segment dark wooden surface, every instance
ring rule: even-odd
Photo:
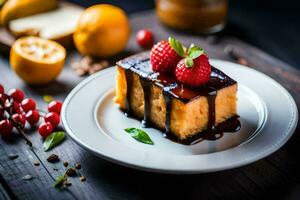
[[[271,197],[275,199],[300,199],[300,164],[298,152],[300,130],[298,125],[296,132],[288,142],[278,151],[264,159],[246,166],[231,170],[214,173],[194,175],[167,175],[138,171],[110,163],[94,156],[74,143],[71,139],[67,138],[63,144],[49,152],[45,153],[42,149],[42,142],[36,130],[30,130],[28,136],[33,141],[37,154],[45,161],[48,155],[52,153],[58,154],[62,160],[66,160],[72,163],[80,162],[82,166],[80,173],[88,178],[85,182],[80,182],[77,177],[70,179],[72,186],[65,190],[56,189],[52,187],[53,181],[42,166],[34,166],[33,162],[37,160],[21,139],[16,138],[10,142],[0,141],[0,199],[115,199],[257,199],[263,197]],[[300,105],[300,72],[287,64],[229,35],[204,37],[193,35],[195,36],[174,32],[163,27],[158,23],[152,11],[131,15],[131,21],[133,34],[125,54],[130,54],[140,51],[134,40],[134,34],[139,28],[150,27],[155,34],[157,40],[167,38],[170,34],[187,43],[201,44],[211,57],[232,61],[236,61],[236,57],[246,58],[250,66],[270,76],[287,88],[294,98],[299,108]],[[42,95],[47,94],[53,95],[57,99],[63,100],[71,89],[83,79],[76,76],[70,67],[70,63],[81,58],[76,52],[69,52],[69,57],[63,72],[56,82],[46,86],[38,87],[32,87],[25,84],[9,69],[8,61],[4,58],[0,58],[0,82],[7,88],[17,87],[25,91],[27,96],[37,99],[39,107],[43,109],[47,106],[42,100]],[[47,169],[56,177],[64,173],[64,168],[61,162],[55,165],[45,162]],[[233,47],[234,56],[230,56],[223,51],[227,46]],[[17,153],[20,157],[12,161],[7,157],[11,153]],[[27,174],[34,176],[33,180],[22,180],[22,177]]]

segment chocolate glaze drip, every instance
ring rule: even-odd
[[[126,99],[126,106],[125,115],[127,116],[131,116],[132,112],[131,111],[131,100],[130,96],[132,87],[132,78],[133,80],[132,74],[129,69],[126,69],[125,72],[126,82],[127,86]]]
[[[149,52],[144,52],[146,53],[137,54],[120,61],[117,64],[125,69],[126,81],[127,81],[126,110],[127,115],[131,114],[130,103],[130,98],[132,83],[132,75],[131,71],[139,75],[144,94],[144,115],[142,123],[144,127],[149,127],[151,123],[148,118],[148,114],[150,109],[149,103],[150,95],[150,88],[152,83],[162,88],[166,106],[165,134],[164,136],[174,141],[184,144],[194,144],[203,140],[215,140],[223,136],[223,132],[237,132],[240,128],[240,123],[237,116],[215,126],[215,101],[217,94],[217,90],[227,87],[236,83],[236,82],[221,71],[213,67],[212,68],[211,76],[209,82],[199,87],[195,88],[188,87],[177,81],[175,77],[169,75],[161,74],[152,71],[151,65],[149,59]],[[171,115],[172,106],[171,97],[177,98],[183,102],[187,103],[199,97],[200,96],[206,96],[208,101],[209,109],[209,113],[208,126],[207,130],[201,132],[185,140],[178,140],[172,133],[170,129]]]
[[[140,77],[140,82],[142,86],[144,95],[144,116],[142,122],[142,126],[144,127],[148,127],[150,126],[150,122],[148,118],[148,114],[150,111],[150,99],[151,87],[151,83],[150,81],[145,79],[145,78]]]
[[[208,130],[210,130],[210,132],[213,132],[215,124],[215,101],[217,93],[217,91],[213,91],[209,93],[207,98],[208,100],[209,109],[208,126]]]

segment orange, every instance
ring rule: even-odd
[[[121,9],[115,6],[106,4],[98,4],[100,5],[95,5],[88,8],[83,12],[78,21],[77,27],[73,35],[75,45],[80,53],[84,55],[88,55],[98,57],[109,57],[115,55],[120,52],[125,48],[128,41],[130,35],[130,31],[129,22],[126,13]]]
[[[36,37],[24,37],[17,40],[13,45],[11,49],[10,56],[10,63],[12,68],[21,79],[30,84],[45,84],[55,80],[60,73],[64,65],[66,55],[66,51],[63,46],[56,42]]]

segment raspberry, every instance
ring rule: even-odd
[[[177,65],[176,67],[175,74],[177,79],[182,83],[189,86],[193,87],[197,87],[209,81],[210,78],[211,68],[210,64],[209,64],[207,55],[203,54],[202,55],[193,60],[193,64],[191,67],[187,66],[186,62],[186,58],[181,60]]]
[[[150,55],[150,59],[153,71],[157,72],[168,73],[174,73],[177,63],[180,61],[181,57],[171,46],[170,42],[166,41],[159,41],[152,49]]]

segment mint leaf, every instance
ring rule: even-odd
[[[185,51],[183,46],[179,41],[172,37],[169,37],[168,42],[169,40],[169,43],[174,51],[180,56],[183,57],[185,56]]]
[[[185,63],[187,67],[187,68],[191,68],[194,64],[193,59],[189,57],[188,57],[186,58],[185,59]]]
[[[62,175],[58,177],[57,178],[55,182],[54,187],[58,187],[60,184],[61,186],[61,184],[64,180],[65,179],[65,175]]]
[[[201,48],[196,46],[192,46],[192,44],[190,48],[188,51],[188,57],[192,59],[194,59],[198,57],[204,53],[204,50]]]
[[[124,129],[124,130],[132,136],[130,137],[132,137],[138,141],[146,144],[150,144],[153,145],[154,143],[148,135],[147,133],[142,130],[135,128],[128,128]]]
[[[54,147],[55,146],[56,146],[64,139],[65,135],[65,133],[63,132],[53,132],[52,134],[48,136],[44,142],[43,146],[44,150],[45,151],[46,151]]]

